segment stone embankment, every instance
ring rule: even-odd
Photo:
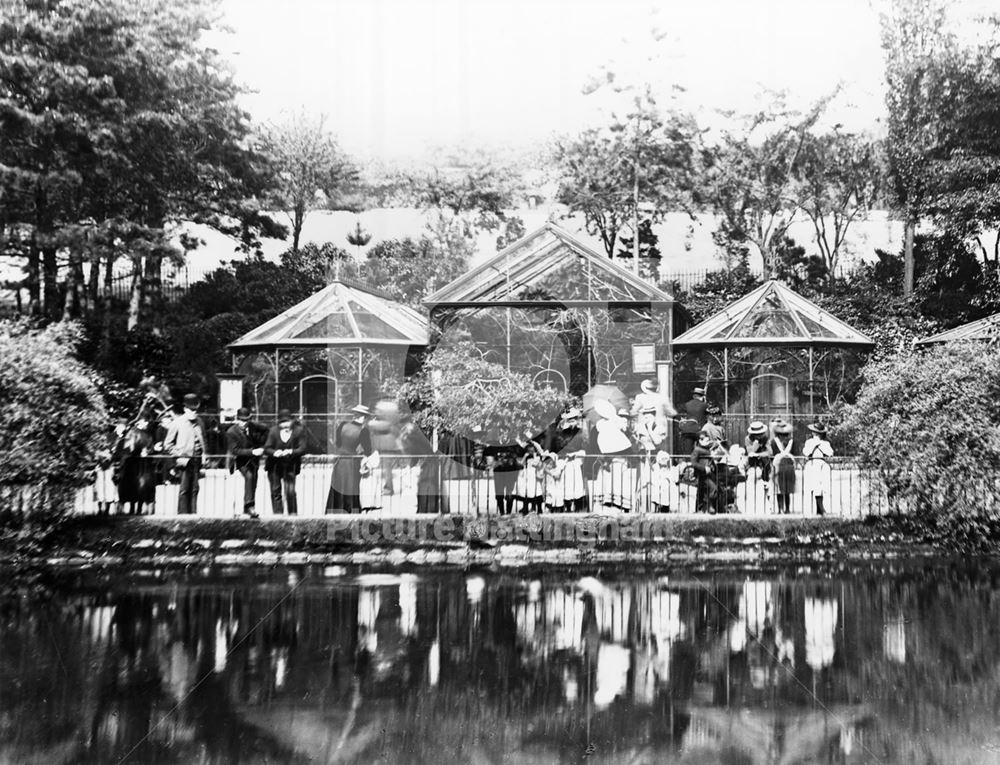
[[[70,518],[43,536],[10,538],[0,546],[0,565],[92,566],[141,565],[286,565],[465,566],[600,563],[781,562],[831,560],[856,560],[938,554],[937,545],[893,519],[869,519],[715,516],[649,516],[556,515],[481,519],[459,516],[413,516],[394,518],[367,516],[334,516],[324,519],[238,519],[99,517]]]

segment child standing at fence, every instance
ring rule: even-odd
[[[542,461],[545,486],[545,504],[548,512],[561,512],[566,501],[564,487],[564,476],[566,465],[565,461],[558,459],[556,455],[547,454]]]
[[[827,439],[827,432],[824,425],[820,423],[807,426],[813,434],[805,443],[803,447],[803,456],[807,459],[803,475],[803,486],[805,495],[815,498],[816,515],[820,516],[824,515],[824,495],[830,491],[832,478],[832,471],[827,459],[833,456],[832,446]]]
[[[673,460],[667,452],[661,450],[657,452],[653,466],[650,487],[652,511],[659,513],[669,513],[671,509],[671,497],[678,480],[678,469],[673,464]]]
[[[773,424],[772,449],[774,453],[773,464],[773,481],[779,514],[789,514],[791,507],[791,498],[795,490],[796,476],[792,452],[793,446],[792,427],[789,423],[778,421]]]
[[[546,480],[545,471],[539,451],[530,448],[524,459],[523,466],[518,476],[515,494],[521,498],[523,503],[522,513],[536,512],[540,514],[545,497],[545,488]]]

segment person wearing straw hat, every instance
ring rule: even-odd
[[[759,477],[763,486],[765,502],[769,496],[773,454],[770,443],[771,439],[768,427],[762,421],[756,420],[749,424],[745,441],[745,446],[747,457],[747,467],[759,470]]]
[[[206,452],[206,438],[203,424],[198,414],[201,402],[196,394],[190,393],[183,396],[183,414],[170,422],[164,441],[164,450],[175,459],[174,466],[180,477],[177,511],[179,515],[195,514],[203,456]]]
[[[362,461],[373,453],[370,431],[367,425],[372,413],[368,407],[358,404],[351,409],[354,418],[338,425],[335,435],[334,446],[335,459],[330,490],[328,497],[326,510],[327,514],[341,512],[356,513],[361,512],[360,489]]]
[[[559,475],[560,487],[563,503],[559,510],[567,512],[586,512],[589,507],[586,482],[584,478],[584,459],[587,453],[586,435],[584,431],[584,413],[578,407],[571,407],[561,415],[558,430],[552,434],[546,445],[547,450],[558,458],[556,471]]]
[[[821,517],[825,513],[824,502],[824,495],[830,491],[832,479],[832,470],[827,460],[833,456],[833,449],[827,437],[827,430],[821,422],[807,426],[813,435],[806,441],[803,447],[803,455],[806,459],[806,463],[803,473],[803,490],[805,495],[814,498],[815,502],[816,514]]]
[[[782,514],[790,514],[791,498],[795,490],[796,476],[792,452],[793,446],[792,426],[782,420],[778,420],[773,423],[773,434],[771,440],[771,447],[774,454],[773,463],[773,470],[775,495],[778,503],[778,512]]]

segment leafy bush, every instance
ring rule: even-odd
[[[95,374],[75,358],[74,352],[81,335],[80,327],[70,324],[54,324],[43,330],[33,329],[24,323],[0,322],[0,436],[3,446],[0,450],[0,486],[27,485],[70,489],[86,484],[107,427],[107,414]]]
[[[508,370],[504,365],[484,360],[472,343],[461,343],[434,351],[428,356],[420,373],[402,384],[396,392],[399,402],[412,410],[415,424],[427,433],[436,428],[482,442],[512,444],[526,431],[538,434],[557,418],[568,400],[565,394],[550,387],[540,388],[534,386],[529,376]]]
[[[964,343],[931,348],[923,352],[901,355],[870,363],[863,371],[865,385],[855,405],[846,409],[844,427],[857,445],[863,465],[877,468],[884,480],[891,500],[897,508],[959,520],[998,518],[1000,510],[1000,347],[978,343]]]

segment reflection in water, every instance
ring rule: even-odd
[[[940,568],[929,571],[861,571],[833,579],[796,572],[646,575],[549,573],[542,574],[364,575],[306,570],[265,577],[138,577],[129,585],[113,579],[68,587],[42,599],[14,592],[0,599],[0,763],[441,763],[715,763],[735,764],[996,762],[1000,741],[994,713],[1000,703],[1000,643],[993,638],[1000,608],[996,575]]]

